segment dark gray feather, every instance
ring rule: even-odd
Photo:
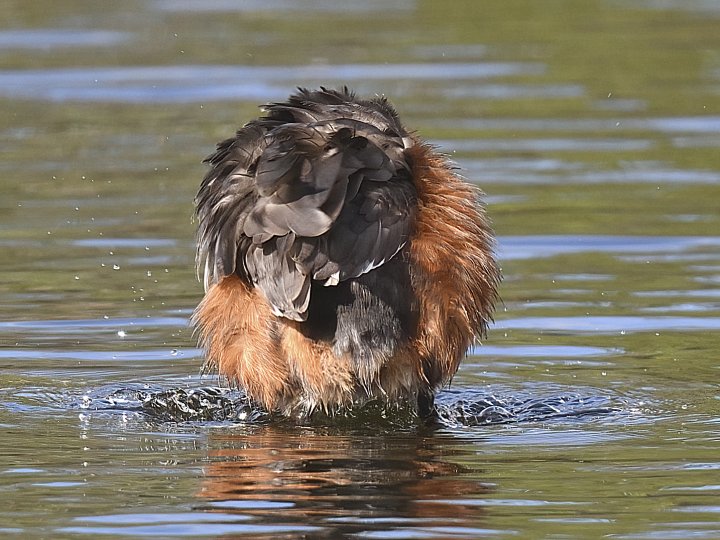
[[[277,314],[295,320],[306,319],[313,279],[329,286],[363,275],[393,258],[409,238],[416,205],[416,196],[404,150],[412,142],[385,99],[359,100],[347,91],[322,90],[313,92],[301,89],[286,102],[266,106],[267,116],[246,124],[233,138],[220,143],[216,152],[207,159],[211,168],[202,183],[196,199],[196,211],[199,222],[197,262],[199,271],[204,271],[206,287],[235,272],[261,289]]]

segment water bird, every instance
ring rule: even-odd
[[[210,166],[196,197],[198,275],[204,280],[205,295],[191,318],[205,352],[205,366],[239,387],[260,407],[289,416],[306,417],[319,410],[332,414],[376,399],[387,403],[407,403],[424,418],[433,415],[435,393],[452,378],[472,341],[484,337],[492,316],[500,274],[494,251],[494,235],[477,187],[463,180],[446,158],[403,126],[394,107],[383,97],[361,99],[348,89],[312,89],[300,88],[285,101],[264,105],[264,115],[247,123],[205,160]]]

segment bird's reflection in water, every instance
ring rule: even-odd
[[[477,505],[463,504],[462,500],[487,493],[489,486],[481,481],[481,472],[458,463],[469,449],[464,450],[462,441],[433,434],[403,433],[369,434],[339,434],[312,428],[290,428],[274,426],[253,426],[231,434],[214,435],[200,496],[211,501],[209,510],[243,513],[259,524],[300,524],[318,527],[312,535],[331,538],[352,535],[421,528],[427,532],[438,528],[475,526],[483,508]]]

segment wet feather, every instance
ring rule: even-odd
[[[461,180],[447,161],[403,127],[394,108],[383,98],[361,100],[348,90],[299,90],[285,102],[267,104],[264,117],[249,122],[205,160],[211,165],[195,200],[198,223],[197,267],[204,280],[206,295],[193,317],[210,364],[264,406],[289,414],[310,414],[314,409],[333,410],[370,399],[412,399],[425,409],[439,386],[449,382],[470,343],[484,334],[491,319],[500,275],[493,251],[493,235],[480,201],[480,191]]]

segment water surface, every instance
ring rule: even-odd
[[[10,2],[0,17],[0,311],[0,536],[24,538],[129,537],[366,538],[720,538],[720,361],[720,11],[713,2],[520,0],[443,2],[402,0],[348,5],[319,0],[257,2],[140,0],[132,3]],[[202,293],[193,268],[192,199],[213,146],[255,115],[260,102],[283,99],[296,85],[350,85],[363,94],[386,93],[407,124],[445,152],[486,192],[504,275],[496,321],[484,343],[473,348],[451,387],[439,396],[440,426],[423,428],[403,410],[375,411],[299,424],[253,412],[240,395],[199,374],[202,358],[187,322]]]

